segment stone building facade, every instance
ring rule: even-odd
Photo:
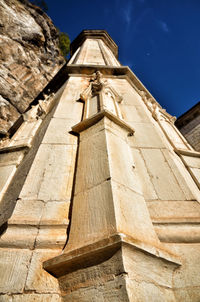
[[[198,102],[198,103],[182,115],[176,120],[175,124],[179,130],[196,151],[200,151],[200,102]]]
[[[74,41],[71,46],[71,60],[58,73],[43,91],[39,100],[27,111],[23,114],[23,121],[13,136],[5,141],[0,150],[1,221],[0,258],[0,301],[23,302],[40,301],[38,302],[76,301],[83,302],[118,301],[196,302],[200,300],[200,154],[191,147],[174,125],[175,119],[162,108],[128,67],[121,66],[117,59],[118,47],[105,30],[84,30]]]

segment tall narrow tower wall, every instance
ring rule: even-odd
[[[101,301],[146,301],[195,302],[200,299],[199,259],[200,253],[200,234],[199,230],[200,214],[200,177],[200,154],[193,150],[174,125],[175,119],[160,106],[128,67],[121,66],[117,59],[117,46],[105,31],[83,31],[72,44],[72,56],[68,64],[59,72],[50,85],[52,93],[25,114],[23,123],[15,134],[0,151],[0,172],[2,176],[0,183],[2,189],[0,206],[4,215],[2,219],[5,227],[2,231],[0,243],[0,277],[1,281],[0,290],[2,301]],[[8,213],[5,208],[11,205],[13,210]]]

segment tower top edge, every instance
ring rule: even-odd
[[[73,41],[70,46],[71,57],[74,54],[78,47],[80,47],[86,39],[99,39],[103,40],[105,44],[109,47],[117,59],[118,55],[118,47],[116,44],[107,32],[106,30],[83,30]]]

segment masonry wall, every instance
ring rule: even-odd
[[[195,150],[200,151],[200,115],[199,115],[188,123],[187,125],[183,126],[180,130],[181,132],[192,146],[193,146]]]
[[[187,140],[196,151],[200,151],[200,103],[197,103],[196,105],[187,112],[177,119],[176,124],[176,125],[181,133],[182,133]]]
[[[71,68],[69,78],[56,94],[49,97],[45,104],[52,104],[43,116],[38,105],[27,114],[27,118],[15,134],[0,151],[0,172],[2,176],[0,183],[2,191],[0,205],[4,211],[2,232],[0,243],[0,301],[20,302],[45,301],[62,301],[109,301],[113,302],[122,301],[196,302],[200,300],[200,214],[200,197],[199,190],[200,172],[199,153],[195,153],[171,122],[171,116],[167,115],[158,104],[147,95],[141,94],[141,88],[133,74],[123,74],[117,75],[100,66],[96,66],[91,70],[84,66],[84,69]],[[148,252],[135,252],[135,258],[129,256],[130,251],[125,251],[127,269],[129,273],[124,276],[112,274],[109,264],[108,269],[109,278],[104,275],[101,279],[98,266],[87,267],[75,274],[68,274],[65,285],[62,289],[57,279],[43,269],[43,262],[56,256],[62,255],[70,232],[69,223],[73,209],[74,184],[76,179],[79,142],[78,137],[71,132],[71,128],[82,120],[84,107],[79,95],[90,85],[92,74],[99,68],[103,78],[123,99],[119,106],[123,121],[135,129],[135,134],[125,138],[132,155],[132,166],[125,171],[123,170],[127,155],[116,128],[110,123],[107,137],[117,137],[118,145],[109,141],[111,153],[119,152],[108,163],[113,169],[113,180],[107,179],[123,189],[124,196],[117,196],[120,220],[135,222],[141,204],[145,207],[143,212],[151,221],[151,233],[155,234],[156,241],[149,239],[153,251],[150,257]],[[87,158],[91,155],[90,150],[97,150],[103,157],[105,153],[100,142],[85,149],[85,155],[82,159],[88,172],[85,178],[87,182],[82,190],[90,190],[90,183],[98,185],[98,180],[89,171],[95,167],[102,182],[105,181],[105,169],[102,159],[87,162]],[[92,66],[93,60],[102,64],[104,58],[97,42],[90,39],[84,45],[77,60],[82,58],[86,65]],[[156,244],[164,250],[177,255],[181,265],[171,264],[169,260],[161,260],[156,253]],[[126,187],[126,179],[134,180],[136,188],[142,187],[137,197],[134,191],[134,184],[130,191]],[[135,224],[134,230],[148,238],[148,233]],[[16,181],[21,178],[17,171],[23,171],[29,161],[22,183]],[[108,263],[114,264],[118,265],[118,254],[108,259]],[[92,218],[94,223],[101,220],[94,212]],[[13,209],[8,214],[6,206],[9,202]],[[88,223],[86,210],[84,215],[83,223]],[[89,54],[90,47],[92,47],[92,58]],[[35,148],[35,152],[29,157],[30,152]],[[110,62],[117,62],[111,56]],[[101,206],[100,202],[95,203],[96,207]],[[121,178],[124,183],[117,183]],[[107,261],[100,266],[106,266]],[[66,287],[68,287],[68,292],[66,297]],[[130,210],[126,207],[130,203]],[[16,196],[16,185],[18,192]],[[135,80],[131,80],[131,75]]]

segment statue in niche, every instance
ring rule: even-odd
[[[116,92],[114,88],[109,85],[107,81],[102,79],[102,74],[98,71],[92,75],[89,86],[88,86],[80,96],[81,100],[85,101],[84,119],[88,118],[97,113],[101,111],[106,110],[115,115],[119,118],[122,118],[121,112],[118,104],[122,102],[122,97]]]

